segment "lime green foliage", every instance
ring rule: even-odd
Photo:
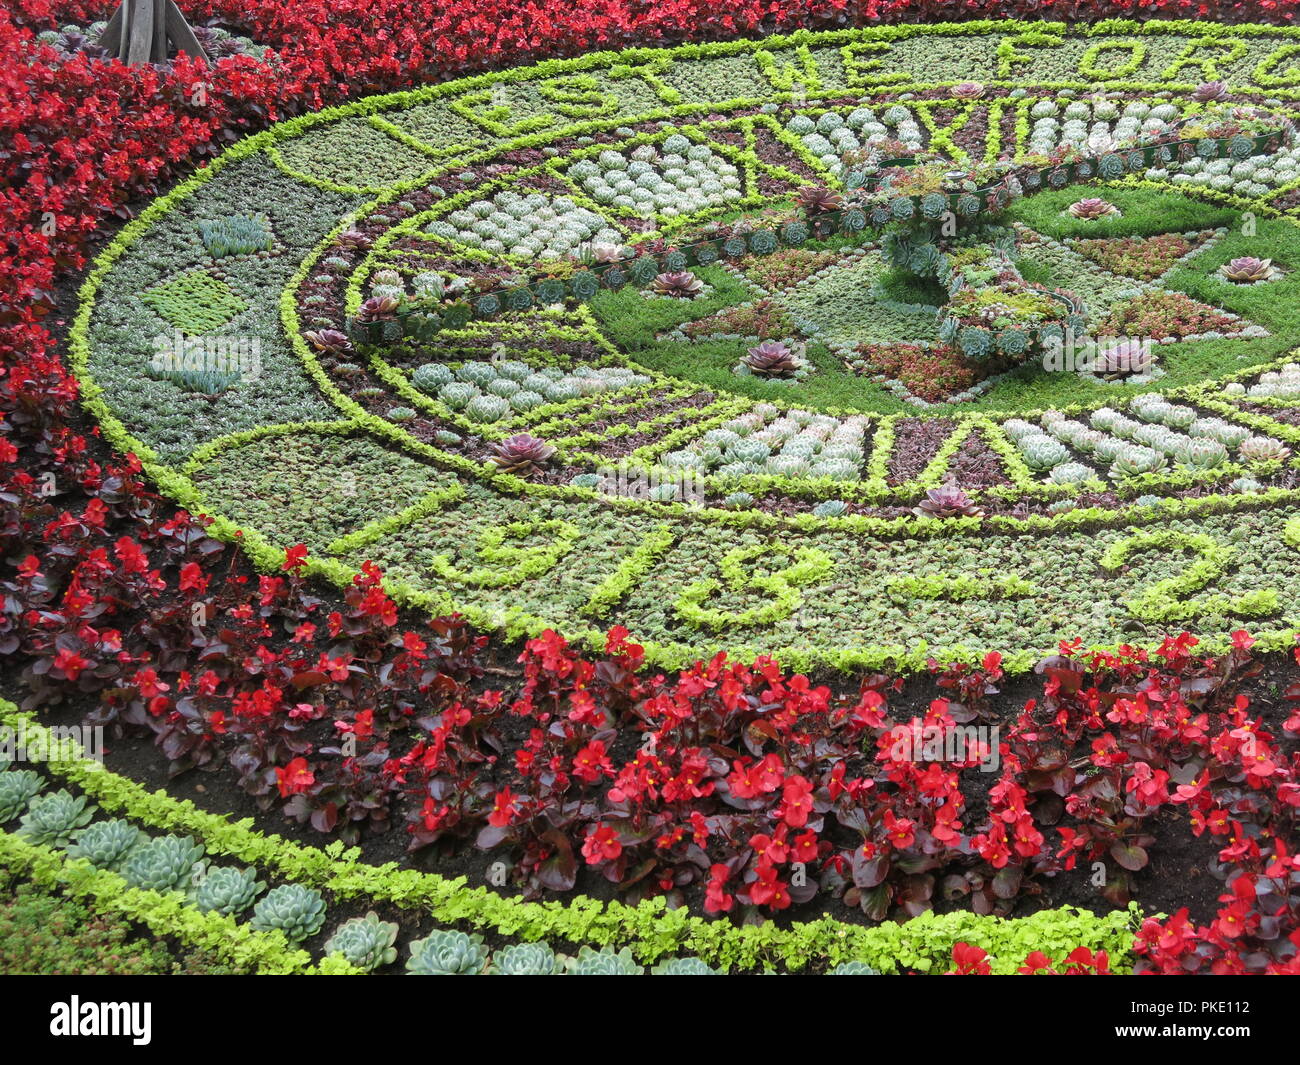
[[[210,332],[226,324],[245,309],[247,303],[232,291],[227,283],[203,270],[195,269],[175,277],[140,294],[140,299],[160,315],[165,321],[189,335],[197,335]]]

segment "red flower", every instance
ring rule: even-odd
[[[510,824],[516,813],[514,806],[517,797],[508,786],[495,795],[492,813],[488,817],[488,824],[497,827],[504,827]]]
[[[604,776],[613,776],[613,766],[608,756],[603,742],[594,740],[578,752],[573,761],[573,774],[588,784],[594,783]]]
[[[181,567],[179,581],[179,591],[193,591],[201,594],[206,591],[209,580],[203,573],[199,565],[193,561]]]
[[[785,862],[788,855],[788,848],[784,840],[780,836],[782,829],[778,831],[778,838],[774,839],[764,834],[757,834],[751,837],[749,842],[760,861],[772,864],[779,864]]]
[[[912,846],[915,842],[914,822],[910,819],[904,818],[896,818],[891,810],[886,810],[884,816],[884,823],[886,835],[893,847],[897,849],[905,849]]]
[[[142,698],[151,699],[169,690],[170,686],[160,681],[155,670],[151,668],[146,668],[138,671],[134,678],[135,685]]]
[[[728,867],[723,864],[714,864],[710,870],[710,878],[707,885],[704,905],[706,912],[713,913],[729,912],[734,906],[734,897],[723,889],[730,874]]]
[[[787,826],[798,828],[805,826],[813,810],[812,784],[803,777],[796,775],[786,780],[783,789],[783,801],[778,814]]]
[[[992,973],[987,960],[987,953],[981,948],[963,942],[959,942],[953,945],[952,957],[955,968],[947,975],[988,975]]]
[[[448,817],[451,812],[450,808],[444,805],[438,806],[431,797],[426,797],[421,810],[421,821],[426,831],[431,832],[437,831]]]
[[[743,799],[752,799],[774,791],[781,786],[784,777],[782,764],[778,755],[770,754],[757,764],[750,764],[745,759],[733,761],[733,771],[728,777],[728,784],[731,792],[735,797]]]
[[[810,831],[801,834],[794,839],[791,854],[794,861],[801,862],[806,864],[816,860],[818,853],[818,844],[816,834]]]
[[[307,791],[315,782],[315,778],[305,758],[298,757],[290,761],[286,767],[277,767],[275,771],[278,786],[281,796],[285,797]]]
[[[616,832],[609,826],[602,824],[589,832],[582,846],[582,852],[588,865],[596,865],[603,861],[614,861],[621,855],[623,849]]]
[[[758,870],[758,878],[749,888],[750,899],[755,905],[766,906],[776,910],[782,910],[791,906],[791,899],[786,889],[787,885],[779,879],[775,867],[768,864],[761,864]]]
[[[286,548],[283,569],[288,572],[296,572],[307,564],[308,550],[306,544],[298,544]]]
[[[1022,966],[1016,971],[1020,974],[1034,975],[1044,971],[1052,972],[1052,959],[1040,951],[1035,951],[1027,956]]]
[[[58,651],[53,661],[54,668],[60,670],[69,681],[76,681],[82,671],[91,665],[89,661],[76,652],[66,648]]]

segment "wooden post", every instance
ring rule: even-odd
[[[112,55],[129,64],[166,62],[171,48],[195,58],[206,65],[207,57],[174,0],[123,0],[110,19],[98,43]]]

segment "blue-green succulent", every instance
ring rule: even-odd
[[[700,959],[692,957],[682,957],[666,960],[651,968],[651,975],[723,975],[718,971]]]
[[[97,807],[88,804],[86,796],[75,796],[62,789],[53,793],[33,797],[19,823],[18,834],[36,844],[65,846],[69,843],[73,832],[91,822]]]
[[[382,921],[375,912],[371,911],[364,916],[351,919],[340,926],[325,943],[324,949],[326,954],[340,954],[356,967],[369,971],[391,963],[396,960],[397,950],[394,945],[398,930],[396,923]]]
[[[423,939],[413,941],[410,945],[410,955],[406,962],[407,973],[415,975],[479,975],[483,973],[488,961],[488,950],[483,944],[481,936],[446,930],[435,930]]]
[[[320,893],[314,889],[296,884],[287,884],[273,889],[255,905],[251,926],[260,931],[281,930],[290,942],[297,942],[316,934],[324,924],[326,913],[325,903]]]
[[[122,867],[122,876],[134,888],[163,892],[187,889],[203,872],[204,847],[189,837],[166,835],[141,843],[129,854]]]
[[[556,955],[550,947],[543,943],[519,943],[508,946],[494,953],[489,973],[497,975],[553,975],[557,973],[558,967]]]
[[[636,963],[629,947],[617,952],[607,949],[599,951],[584,945],[577,956],[567,960],[567,975],[644,975],[644,968]]]
[[[0,823],[8,822],[19,815],[27,806],[29,802],[44,786],[43,778],[33,770],[7,768],[0,772]]]
[[[210,869],[194,889],[194,900],[199,909],[206,912],[212,911],[224,915],[237,915],[248,909],[266,885],[257,879],[257,872],[253,869],[239,869],[232,867],[215,867]]]
[[[68,848],[69,858],[85,859],[97,868],[116,870],[140,840],[141,833],[138,827],[120,818],[94,822],[72,834],[72,842]]]

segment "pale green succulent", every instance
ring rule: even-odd
[[[209,870],[194,890],[194,900],[199,909],[205,912],[211,911],[224,915],[236,915],[245,911],[265,888],[265,884],[257,879],[257,872],[253,869],[239,869],[231,867],[216,867]]]
[[[1147,473],[1156,472],[1168,466],[1168,458],[1164,453],[1136,444],[1124,446],[1116,456],[1110,470],[1112,478],[1133,477]]]
[[[574,384],[567,381],[558,381],[548,385],[544,391],[545,398],[552,403],[562,403],[578,398],[581,394],[580,389]]]
[[[438,391],[438,398],[449,407],[454,410],[460,410],[479,394],[477,387],[471,383],[457,381],[441,386]]]
[[[827,457],[820,457],[812,465],[810,469],[811,476],[828,478],[834,480],[857,481],[861,476],[860,462],[847,458]]]
[[[410,955],[406,962],[407,973],[415,975],[479,975],[483,973],[488,961],[488,953],[481,936],[446,930],[435,930],[423,939],[414,941],[410,945]]]
[[[1077,441],[1085,434],[1092,432],[1086,425],[1077,421],[1063,418],[1049,422],[1044,418],[1044,425],[1052,436],[1068,444],[1074,444],[1078,447]]]
[[[1192,440],[1180,449],[1177,456],[1179,462],[1194,469],[1214,469],[1228,461],[1228,451],[1224,444],[1218,440],[1202,438]]]
[[[516,360],[504,360],[495,364],[496,373],[502,378],[507,378],[522,383],[533,373],[533,369],[526,363]]]
[[[411,379],[413,386],[425,393],[435,393],[443,386],[453,382],[454,376],[450,368],[440,363],[430,363],[418,367],[412,375]]]
[[[1107,407],[1102,407],[1092,412],[1089,418],[1089,422],[1094,429],[1105,432],[1115,432],[1115,426],[1124,421],[1123,417],[1119,412]]]
[[[298,942],[317,933],[325,922],[326,910],[324,901],[319,891],[297,884],[287,884],[273,889],[255,905],[251,926],[259,931],[281,930],[290,942]]]
[[[729,461],[744,463],[764,463],[770,455],[771,448],[763,441],[750,438],[743,438],[727,448],[725,454]]]
[[[644,975],[644,969],[633,958],[629,947],[615,953],[608,949],[598,951],[588,946],[583,946],[576,958],[570,958],[567,962],[567,974],[572,975]]]
[[[682,957],[666,960],[653,967],[650,971],[652,975],[722,975],[719,971],[711,967],[700,959],[692,957]]]
[[[31,798],[27,811],[20,820],[18,834],[36,844],[66,846],[70,841],[73,832],[89,823],[98,807],[89,804],[86,796],[75,796],[62,789],[56,792]]]
[[[32,770],[8,768],[0,772],[0,823],[8,822],[19,815],[27,806],[29,802],[44,786],[44,780],[38,773]]]
[[[1232,492],[1244,494],[1252,494],[1262,492],[1264,488],[1263,484],[1254,478],[1242,477],[1234,480],[1230,483],[1229,487]]]
[[[1048,479],[1051,483],[1060,484],[1072,484],[1088,480],[1094,476],[1093,470],[1083,464],[1075,462],[1067,462],[1054,467],[1048,475]]]
[[[522,386],[516,381],[506,377],[502,377],[487,383],[485,391],[489,394],[508,399],[522,390]]]
[[[1093,441],[1091,452],[1100,460],[1106,462],[1112,462],[1127,445],[1123,440],[1113,436],[1102,436],[1099,440]]]
[[[490,394],[475,396],[466,406],[464,410],[465,416],[474,422],[487,423],[497,421],[509,414],[511,409],[509,401],[502,397]]]
[[[204,847],[191,838],[166,835],[143,842],[131,852],[122,867],[122,876],[134,888],[163,892],[186,889],[203,868],[200,864],[204,854]]]
[[[1077,432],[1069,442],[1079,450],[1085,452],[1093,452],[1100,442],[1110,439],[1103,432],[1093,429],[1085,428]]]
[[[546,400],[542,394],[531,390],[521,390],[510,396],[510,404],[513,409],[520,412],[526,412],[544,404]]]
[[[1172,429],[1185,429],[1191,426],[1197,419],[1197,412],[1192,408],[1170,404],[1162,414],[1161,421]]]
[[[496,975],[553,975],[557,973],[557,959],[553,950],[545,943],[517,943],[504,948],[493,955],[491,968],[488,973]]]
[[[1052,438],[1044,435],[1023,438],[1019,444],[1026,465],[1032,470],[1039,472],[1046,471],[1069,460],[1070,453],[1064,445]]]
[[[768,460],[766,466],[767,472],[777,476],[788,478],[795,478],[804,476],[808,473],[810,465],[807,459],[801,457],[782,454]]]
[[[723,501],[723,506],[733,509],[742,509],[752,507],[755,502],[755,498],[751,493],[741,491],[732,493],[726,496]]]
[[[369,971],[391,963],[396,960],[397,950],[394,945],[398,931],[397,923],[381,921],[376,913],[372,911],[363,916],[351,919],[340,926],[326,942],[324,948],[326,954],[341,954],[354,966]]]
[[[879,971],[861,961],[847,961],[839,964],[828,971],[827,975],[879,975]]]
[[[812,513],[818,517],[837,517],[842,516],[848,512],[848,504],[841,500],[828,500],[816,505],[813,509]]]
[[[120,819],[93,822],[85,828],[77,830],[72,836],[73,841],[67,851],[69,857],[87,860],[98,869],[116,869],[138,842],[141,834],[138,827]]]
[[[1217,418],[1199,418],[1189,427],[1189,433],[1194,437],[1207,438],[1218,442],[1228,448],[1237,447],[1252,434],[1245,426],[1232,424]]]

